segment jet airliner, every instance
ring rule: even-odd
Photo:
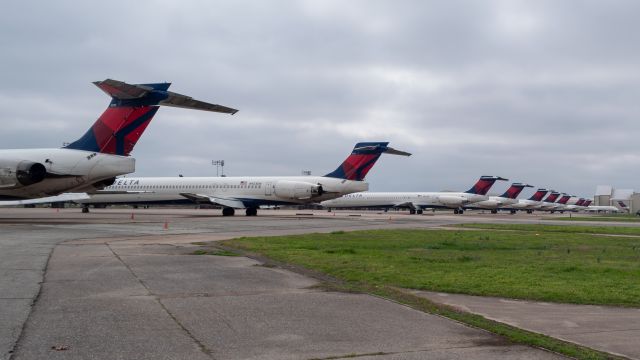
[[[351,194],[332,200],[322,201],[321,205],[329,210],[337,208],[408,208],[411,214],[417,213],[421,214],[425,208],[449,208],[454,209],[454,214],[462,214],[464,211],[464,206],[482,201],[489,200],[486,195],[489,190],[497,180],[506,181],[507,179],[496,176],[482,176],[473,187],[465,192],[363,192]]]
[[[223,216],[231,216],[235,214],[235,209],[245,209],[246,216],[256,216],[259,206],[294,205],[314,203],[352,193],[368,190],[368,183],[363,181],[382,153],[407,156],[412,154],[391,148],[388,142],[364,142],[356,144],[348,158],[336,170],[324,176],[284,176],[262,177],[155,177],[121,178],[103,190],[89,195],[91,199],[76,201],[84,205],[83,212],[89,211],[87,205],[114,204],[122,203],[131,204],[173,202],[191,202],[223,206]]]
[[[129,155],[161,105],[231,114],[235,114],[238,110],[219,105],[199,101],[187,96],[167,91],[171,83],[137,84],[130,84],[110,79],[93,83],[113,98],[108,107],[87,132],[79,139],[62,148],[34,149],[0,150],[0,205],[13,205],[22,204],[25,199],[42,198],[66,192],[86,192],[104,188],[114,182],[116,176],[134,172],[135,168],[135,159]],[[66,195],[70,200],[74,195]]]

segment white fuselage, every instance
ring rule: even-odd
[[[469,204],[487,200],[488,196],[462,192],[361,192],[347,195],[337,199],[320,202],[324,208],[377,207],[406,207],[419,209],[432,208],[459,208]]]
[[[540,201],[531,200],[527,199],[519,199],[517,202],[509,205],[508,208],[519,210],[529,210],[539,208],[542,204],[542,202]]]
[[[495,210],[497,209],[506,208],[518,202],[518,200],[516,199],[509,198],[497,196],[490,196],[488,200],[480,201],[472,204],[470,207],[475,208]]]
[[[55,195],[65,192],[75,192],[84,191],[93,184],[135,171],[135,158],[86,151],[60,148],[45,149],[0,150],[0,199],[23,198],[35,198]],[[41,164],[46,170],[46,176],[41,181],[25,185],[16,179],[16,169],[20,166],[27,164]]]
[[[591,205],[583,209],[588,212],[612,212],[616,213],[621,211],[620,209],[614,206],[605,206]]]
[[[90,195],[90,199],[77,202],[93,204],[141,203],[186,202],[195,199],[207,199],[212,203],[238,208],[258,207],[264,205],[304,204],[317,202],[368,189],[368,183],[361,181],[354,181],[329,177],[307,176],[293,176],[289,177],[156,177],[122,178],[117,179],[114,184],[104,189],[104,193],[97,192]],[[322,194],[313,194],[308,190],[318,186],[322,185]]]

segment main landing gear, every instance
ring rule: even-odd
[[[224,209],[223,207],[222,214],[224,216],[234,216],[235,214],[235,209],[229,207],[225,207]]]
[[[88,205],[83,205],[82,208],[82,213],[88,213],[90,212],[89,207]]]
[[[465,212],[464,211],[463,209],[454,209],[454,214],[461,215]]]
[[[246,212],[246,216],[257,216],[257,208],[247,208],[245,212]]]
[[[496,209],[492,209],[491,212],[491,214],[497,214],[498,212],[498,210]]]

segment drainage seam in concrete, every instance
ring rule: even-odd
[[[196,344],[202,353],[213,359],[215,359],[212,354],[211,350],[209,349],[188,330],[169,310],[162,302],[156,294],[154,294],[144,281],[137,276],[137,275],[129,265],[112,249],[109,243],[104,243],[107,247],[113,254],[127,269],[138,282],[145,288],[149,295],[153,297],[157,302],[160,306],[167,314],[176,324],[181,329],[186,333],[188,337],[192,339]]]
[[[11,360],[16,353],[22,343],[24,334],[30,320],[33,314],[33,310],[42,293],[42,286],[46,281],[46,273],[51,257],[56,246],[52,246],[44,266],[41,271],[42,275],[39,284],[38,291],[36,295],[33,299],[30,307],[28,316],[22,324],[18,337],[9,351],[9,355],[8,359]]]

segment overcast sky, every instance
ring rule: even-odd
[[[234,116],[169,108],[161,109],[134,150],[138,176],[216,176],[211,160],[224,158],[228,175],[299,175],[303,169],[320,176],[335,169],[358,141],[391,141],[391,146],[414,153],[411,158],[383,156],[368,176],[372,191],[407,191],[466,190],[481,174],[494,175],[583,196],[592,195],[599,183],[640,190],[639,114],[640,110],[640,1],[516,1],[425,1],[320,0],[314,1],[111,1],[16,1],[4,3],[0,16],[0,122],[0,147],[5,148],[56,147],[80,137],[104,109],[110,99],[90,82],[110,78],[135,83],[169,81],[173,91],[241,110]],[[508,184],[499,184],[492,192],[502,191]]]

